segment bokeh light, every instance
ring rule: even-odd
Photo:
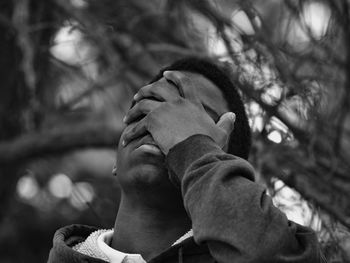
[[[276,130],[274,130],[268,134],[267,138],[271,141],[275,143],[281,143],[282,141],[282,136],[280,132]]]
[[[21,177],[17,183],[17,187],[16,188],[18,196],[26,200],[34,198],[38,193],[40,189],[38,184],[34,177],[26,175],[22,177]]]
[[[303,14],[304,21],[312,36],[316,39],[320,39],[326,34],[328,27],[331,15],[331,12],[328,6],[323,3],[319,2],[308,2],[304,5]]]
[[[73,185],[72,193],[69,199],[71,205],[78,209],[84,209],[88,207],[87,204],[91,202],[94,198],[95,196],[95,192],[91,184],[87,182],[79,182]]]
[[[67,175],[63,174],[57,174],[53,175],[49,182],[48,187],[50,192],[54,197],[59,198],[67,198],[71,195],[72,191],[72,183],[70,179]]]

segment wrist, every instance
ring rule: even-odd
[[[221,149],[211,137],[206,135],[200,134],[196,134],[179,143],[170,149],[168,154],[166,157],[166,162],[169,170],[169,174],[176,177],[171,181],[178,181],[178,185],[180,183],[185,172],[188,167],[194,162],[209,152],[221,154],[224,153]]]

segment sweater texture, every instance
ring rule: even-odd
[[[100,229],[93,232],[83,241],[73,246],[73,250],[92,257],[97,258],[113,263],[144,263],[145,261],[140,254],[134,254],[124,253],[120,251],[114,249],[110,246],[114,232],[113,228],[109,230],[104,229]],[[190,237],[193,236],[193,231],[191,230],[182,236],[172,244],[172,246],[177,244]]]

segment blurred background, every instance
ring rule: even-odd
[[[0,262],[46,262],[55,229],[68,224],[81,223],[106,228],[112,227],[119,203],[119,188],[111,173],[117,157],[115,151],[123,125],[121,121],[135,92],[155,75],[162,66],[187,55],[210,56],[222,61],[232,73],[232,79],[244,97],[253,135],[253,144],[250,160],[257,172],[258,180],[267,186],[275,204],[292,220],[311,227],[316,231],[325,255],[329,262],[350,262],[350,52],[350,2],[346,0],[217,0],[213,1],[185,0],[170,1],[160,0],[7,0],[0,3]]]

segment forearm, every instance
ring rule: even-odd
[[[263,187],[253,181],[253,168],[243,159],[224,153],[210,138],[203,136],[194,136],[174,147],[168,157],[169,167],[173,176],[181,183],[181,190],[183,195],[185,207],[191,218],[193,225],[194,237],[197,243],[207,243],[213,257],[220,262],[232,262],[233,258],[237,262],[286,262],[318,262],[318,244],[314,233],[310,230],[289,222],[284,214],[272,205],[271,198],[267,196]]]

